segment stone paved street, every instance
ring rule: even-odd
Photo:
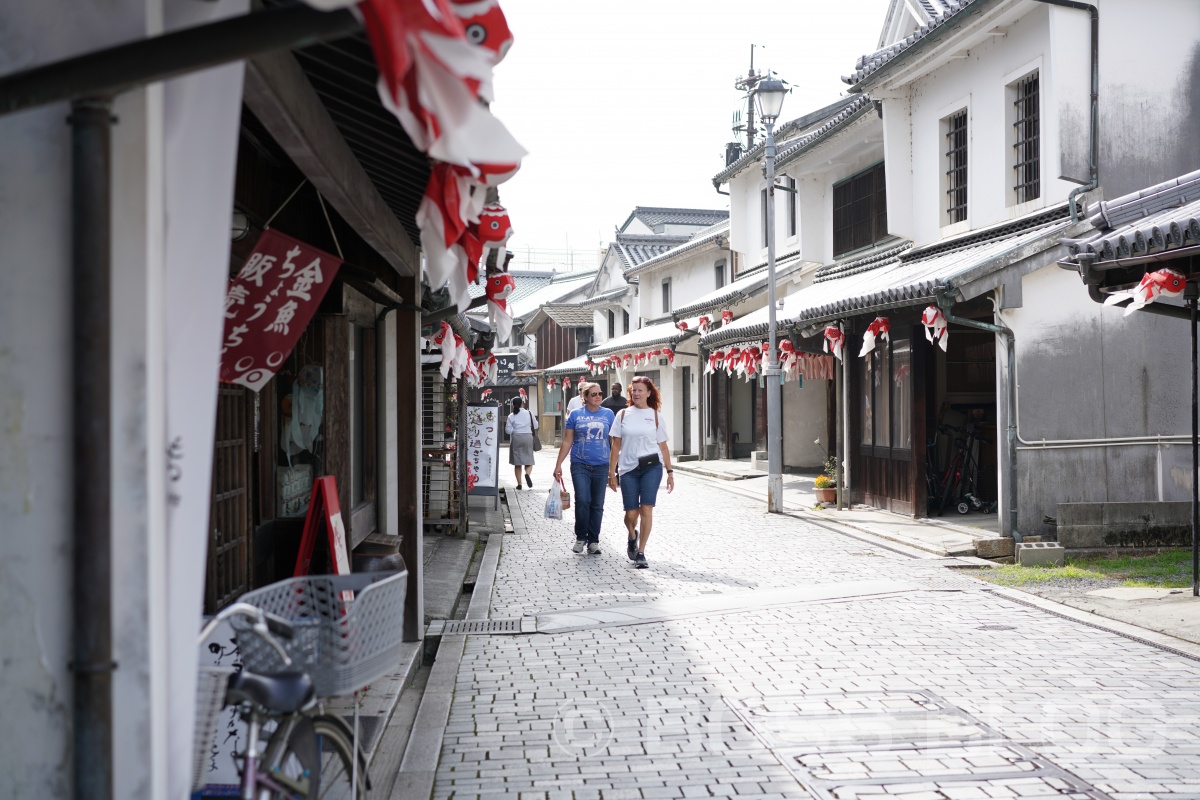
[[[597,627],[558,634],[471,635],[462,660],[434,790],[434,797],[571,798],[802,797],[970,800],[1011,797],[1200,797],[1200,662],[1000,597],[985,584],[935,562],[911,558],[792,516],[767,516],[758,502],[723,490],[718,482],[683,476],[674,495],[660,494],[655,529],[646,552],[651,568],[637,571],[625,556],[619,496],[609,493],[600,556],[573,554],[571,524],[541,518],[552,463],[544,457],[535,472],[535,491],[510,492],[526,523],[504,539],[492,600],[493,619],[723,593],[747,595],[739,610],[640,624]],[[753,608],[755,593],[792,587],[891,580],[904,587],[883,597],[825,592],[821,601]]]

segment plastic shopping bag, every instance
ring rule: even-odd
[[[560,489],[550,488],[545,506],[544,514],[545,518],[561,520],[563,515],[563,510]]]

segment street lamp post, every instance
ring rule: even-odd
[[[766,216],[769,325],[769,362],[765,372],[767,399],[768,497],[768,513],[783,513],[782,480],[782,433],[781,374],[777,342],[775,256],[775,169],[776,149],[773,128],[780,114],[784,98],[788,90],[783,81],[772,77],[759,82],[755,92],[761,118],[766,127],[765,154],[765,173],[767,189]]]

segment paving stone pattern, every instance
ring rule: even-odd
[[[861,597],[552,634],[467,637],[433,797],[576,798],[903,798],[907,800],[988,800],[992,798],[1200,798],[1200,662],[1000,598],[979,582],[793,517],[767,515],[756,501],[723,491],[717,483],[683,476],[674,495],[661,494],[646,570],[636,570],[625,556],[619,497],[608,494],[601,556],[573,554],[571,520],[545,521],[541,513],[550,466],[541,460],[535,490],[509,493],[521,504],[527,532],[505,536],[493,594],[492,616],[510,618],[615,604],[840,582],[891,579],[919,583],[917,590],[884,597]]]

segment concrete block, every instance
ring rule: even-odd
[[[996,558],[1012,556],[1014,552],[1014,540],[1010,537],[983,537],[973,539],[977,558]]]
[[[1016,545],[1016,554],[1017,562],[1022,566],[1063,566],[1065,562],[1065,549],[1059,543],[1045,542],[1039,542],[1033,543],[1023,542]]]

